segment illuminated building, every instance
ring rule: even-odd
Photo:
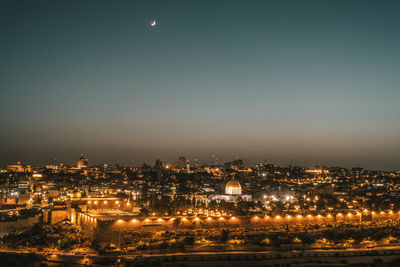
[[[225,195],[215,195],[211,198],[214,200],[219,201],[223,200],[229,202],[236,202],[240,199],[247,201],[251,201],[252,198],[251,195],[246,195],[242,194],[242,190],[241,186],[239,182],[233,179],[226,184],[225,189]]]
[[[189,173],[190,171],[190,163],[188,159],[186,162],[186,172]]]
[[[225,194],[228,195],[241,195],[242,193],[242,191],[240,183],[235,180],[230,180],[226,185],[225,190]]]
[[[178,164],[179,169],[183,170],[185,169],[186,159],[186,158],[182,156],[180,157],[179,158],[179,166]]]
[[[7,165],[7,171],[10,172],[16,172],[20,173],[31,172],[32,170],[31,166],[29,165],[22,165],[19,161],[17,164],[13,165]]]
[[[84,156],[82,153],[80,158],[77,162],[77,169],[87,168],[88,164],[88,159],[84,157]]]

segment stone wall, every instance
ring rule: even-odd
[[[67,210],[52,210],[50,214],[50,222],[51,224],[55,224],[69,218],[69,214]]]
[[[30,228],[36,224],[39,223],[41,215],[40,214],[33,217],[30,217],[13,221],[1,221],[0,224],[0,237],[2,237],[9,234],[13,232],[18,232]]]

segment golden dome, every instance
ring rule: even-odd
[[[225,193],[230,195],[235,194],[241,194],[242,192],[240,183],[235,180],[230,180],[226,185],[225,189]]]

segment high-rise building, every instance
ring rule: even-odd
[[[182,156],[180,157],[179,158],[179,168],[183,170],[185,169],[186,159],[186,158]]]
[[[198,169],[199,167],[199,163],[198,159],[194,159],[193,162],[193,169]]]
[[[190,162],[188,159],[186,162],[186,172],[189,173],[190,171]]]
[[[77,162],[77,169],[87,168],[88,166],[88,158],[85,158],[83,154],[82,153],[80,158]]]
[[[162,167],[162,161],[160,159],[156,159],[156,161],[154,165],[154,167],[161,169]]]
[[[156,159],[155,162],[155,166],[153,167],[157,170],[161,170],[163,165],[161,160],[160,159]]]

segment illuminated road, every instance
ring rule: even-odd
[[[274,250],[254,251],[249,250],[221,251],[196,251],[176,252],[162,253],[136,252],[125,255],[97,255],[93,254],[83,255],[76,255],[69,253],[35,252],[27,250],[21,250],[1,249],[0,253],[15,256],[35,256],[37,260],[41,262],[75,264],[81,265],[86,264],[99,264],[103,262],[109,263],[110,261],[125,261],[130,262],[135,261],[158,260],[164,262],[194,262],[196,267],[199,262],[209,261],[209,262],[223,261],[227,263],[230,261],[251,262],[258,266],[258,264],[273,263],[280,263],[320,261],[338,263],[344,260],[352,264],[363,263],[367,262],[371,263],[375,260],[380,259],[384,262],[390,262],[394,260],[400,260],[400,245],[395,246],[379,247],[370,248],[328,249],[281,250],[279,249]]]

